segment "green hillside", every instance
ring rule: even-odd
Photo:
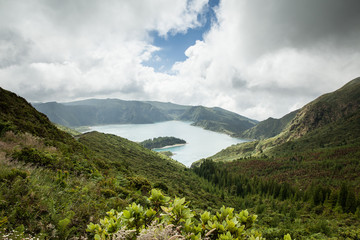
[[[236,136],[243,132],[243,131],[252,127],[258,122],[237,114],[217,107],[213,108],[209,108],[201,106],[196,106],[192,107],[183,113],[179,118],[180,120],[187,121],[191,121],[195,122],[191,125],[203,127],[205,129],[218,132],[222,132],[232,136]]]
[[[227,148],[211,157],[193,164],[192,169],[198,174],[224,190],[242,197],[244,201],[254,201],[253,206],[260,219],[259,223],[268,227],[263,232],[263,236],[272,239],[279,238],[284,229],[297,239],[360,239],[360,177],[359,173],[360,165],[360,77],[353,80],[338,90],[320,97],[301,108],[291,119],[279,134],[273,137],[240,144]],[[272,120],[266,120],[262,126],[252,128],[254,136],[264,131],[265,135],[274,130]],[[282,226],[272,227],[273,221],[278,218]]]
[[[243,157],[267,155],[272,156],[277,153],[285,154],[288,151],[292,151],[295,149],[298,151],[304,151],[329,146],[339,146],[358,142],[359,137],[360,95],[360,77],[351,81],[337,91],[323,95],[306,105],[297,112],[295,116],[286,126],[281,133],[273,137],[256,141],[235,145],[224,150],[212,157],[212,159],[225,161]]]
[[[66,141],[71,141],[70,135],[58,130],[53,124],[49,122],[47,117],[43,114],[38,112],[28,103],[22,98],[13,93],[0,88],[0,135],[10,130],[16,132],[26,132],[30,133],[35,136],[49,139],[50,140],[56,140],[60,139]]]
[[[3,232],[9,232],[15,229],[21,234],[29,233],[40,238],[52,238],[65,239],[71,236],[86,236],[86,226],[91,221],[96,221],[111,209],[121,209],[131,202],[144,202],[151,188],[158,188],[170,196],[184,196],[192,202],[192,206],[206,208],[218,208],[222,204],[220,196],[206,191],[204,186],[211,187],[206,181],[194,174],[181,164],[165,156],[144,148],[138,144],[116,136],[92,132],[80,136],[78,141],[53,125],[44,114],[38,112],[22,98],[1,88],[0,105],[1,109],[0,121],[0,237]]]
[[[165,229],[171,230],[171,236],[188,239],[233,239],[237,237],[248,239],[315,239],[360,239],[360,177],[359,172],[360,160],[360,137],[358,102],[359,78],[337,91],[320,98],[302,108],[279,135],[271,138],[239,145],[224,150],[210,159],[205,160],[190,169],[163,155],[149,150],[136,143],[114,135],[92,132],[73,137],[54,126],[44,114],[38,112],[21,97],[0,88],[0,239],[23,239],[28,238],[51,239],[70,239],[74,237],[82,237],[106,239],[126,233],[138,236],[165,236]],[[189,114],[200,119],[204,116],[217,121],[211,111],[201,109]],[[217,115],[229,116],[221,108]],[[154,188],[160,190],[173,200],[160,194]],[[305,127],[306,120],[312,127]],[[321,113],[324,108],[328,113]],[[316,122],[313,116],[318,116]]]
[[[240,137],[248,139],[264,139],[273,137],[277,135],[282,132],[291,121],[296,115],[298,111],[299,110],[297,110],[285,115],[285,116],[279,119],[269,118],[265,120],[260,122],[253,127],[247,130],[240,134]]]

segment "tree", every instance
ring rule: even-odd
[[[340,190],[338,198],[338,205],[340,205],[343,209],[344,211],[346,208],[346,204],[348,192],[348,188],[346,184],[344,183],[343,183]]]
[[[355,213],[356,209],[356,198],[354,192],[355,191],[349,190],[347,196],[345,206],[345,212],[348,212]]]

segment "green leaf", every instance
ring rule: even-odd
[[[123,213],[123,217],[127,219],[128,219],[132,216],[131,215],[130,211],[126,210],[124,210]]]
[[[284,234],[284,240],[291,240],[291,238],[290,234],[286,234],[285,236]]]
[[[149,209],[145,212],[145,215],[149,218],[155,215],[156,213],[156,211],[151,208]]]
[[[206,211],[202,214],[201,215],[201,220],[205,225],[210,219],[210,212]]]

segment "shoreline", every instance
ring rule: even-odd
[[[154,150],[159,149],[157,150],[164,149],[168,149],[169,148],[183,146],[187,144],[185,143],[181,144],[178,144],[170,145],[159,148],[154,148],[150,150]]]

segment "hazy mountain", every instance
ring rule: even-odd
[[[180,105],[168,102],[149,101],[146,101],[146,103],[148,103],[156,107],[166,113],[167,115],[176,120],[177,119],[187,110],[192,107],[190,106]]]
[[[188,106],[162,102],[150,101],[145,102],[139,101],[125,101],[117,99],[91,99],[87,100],[65,103],[58,103],[54,102],[33,104],[37,110],[47,115],[52,122],[70,127],[105,124],[123,124],[130,123],[134,124],[143,123],[151,123],[171,120],[192,121],[194,126],[199,126],[211,131],[222,132],[233,136],[237,136],[245,130],[254,126],[258,121],[250,119],[229,111],[219,108],[209,108],[201,106]]]
[[[200,106],[194,106],[185,111],[179,118],[181,120],[195,122],[191,125],[200,126],[208,130],[219,132],[223,132],[233,136],[236,136],[241,133],[245,130],[250,128],[254,126],[257,122],[256,120],[253,120],[240,115],[217,107],[211,108]]]
[[[86,100],[66,103],[44,103],[34,104],[34,107],[39,111],[47,115],[52,122],[58,123],[67,126],[80,126],[106,124],[125,124],[132,123],[136,124],[160,122],[170,120],[170,117],[153,105],[144,102],[136,101],[125,101],[117,99],[90,99]]]

